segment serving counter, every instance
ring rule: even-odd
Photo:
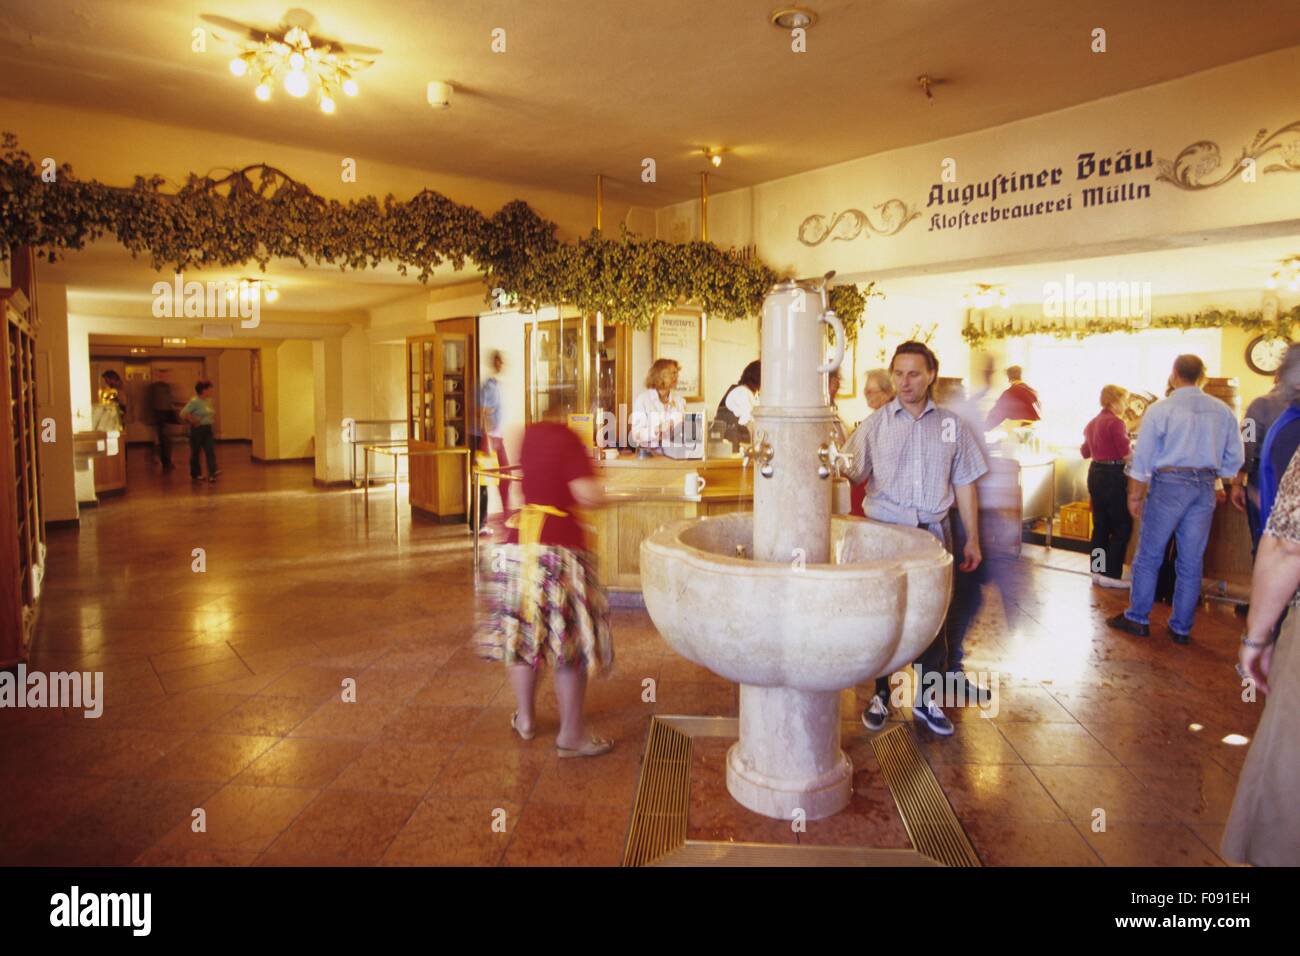
[[[639,557],[641,541],[669,521],[752,510],[753,490],[753,470],[740,457],[693,460],[678,460],[661,457],[639,459],[632,455],[623,455],[618,458],[598,461],[595,465],[608,499],[608,506],[585,514],[591,530],[591,542],[597,557],[599,575],[615,603],[620,603],[618,595],[639,595],[641,590]],[[686,479],[692,472],[704,479],[704,486],[695,494],[687,494]]]

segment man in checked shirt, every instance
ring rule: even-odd
[[[980,440],[956,413],[936,405],[931,394],[938,370],[938,360],[925,344],[909,340],[898,347],[889,365],[897,396],[862,422],[850,437],[845,448],[853,457],[847,476],[855,484],[869,479],[864,506],[867,518],[928,530],[951,551],[953,540],[948,514],[955,501],[967,534],[959,570],[973,572],[982,561],[979,540],[976,480],[988,471]],[[933,686],[923,694],[919,680],[913,715],[937,735],[952,735],[954,726],[941,707]],[[888,716],[889,684],[888,675],[878,678],[871,703],[861,716],[867,728],[874,731],[884,726]],[[948,664],[947,630],[946,625],[917,662],[924,671],[945,675]]]

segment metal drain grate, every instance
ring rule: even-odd
[[[623,865],[628,867],[645,866],[683,845],[686,839],[692,754],[691,737],[656,718],[652,719],[635,800],[632,823],[625,848]]]
[[[954,867],[978,867],[982,865],[932,771],[917,749],[909,732],[902,726],[895,727],[872,738],[872,747],[910,838],[916,850],[946,865]]]

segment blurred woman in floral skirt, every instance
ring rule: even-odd
[[[535,703],[536,681],[544,661],[553,665],[560,724],[555,743],[559,757],[599,756],[613,749],[613,741],[591,734],[584,717],[585,691],[589,675],[605,676],[614,658],[605,591],[599,582],[583,528],[573,513],[576,508],[593,508],[603,504],[603,492],[588,451],[574,432],[554,420],[528,426],[521,451],[523,506],[509,521],[506,542],[492,553],[493,590],[476,641],[483,656],[505,662],[517,705],[510,726],[524,740],[532,740],[536,732]]]

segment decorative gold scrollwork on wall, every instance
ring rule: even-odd
[[[860,237],[869,238],[871,233],[884,236],[891,236],[896,234],[912,221],[920,217],[920,212],[898,199],[891,199],[872,208],[879,213],[880,225],[872,223],[868,214],[858,209],[849,209],[833,214],[829,217],[821,214],[810,215],[799,225],[798,238],[801,243],[808,246],[816,246],[827,240],[848,241]]]
[[[1224,184],[1241,174],[1252,161],[1258,166],[1264,157],[1278,152],[1280,161],[1262,167],[1262,172],[1300,172],[1300,119],[1279,129],[1270,135],[1266,129],[1261,128],[1250,145],[1244,148],[1232,166],[1217,179],[1211,180],[1206,179],[1223,165],[1219,146],[1216,142],[1204,140],[1193,143],[1182,150],[1174,161],[1159,159],[1156,179],[1167,182],[1178,188],[1191,191],[1208,189]]]

